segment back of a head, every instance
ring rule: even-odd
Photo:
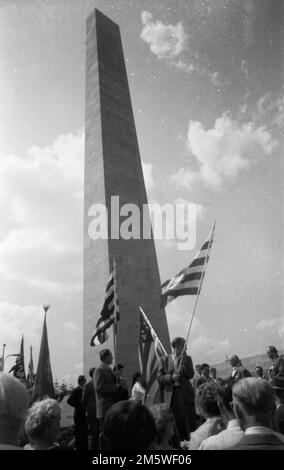
[[[86,379],[84,375],[79,375],[78,380],[78,384],[82,386],[86,383]]]
[[[217,390],[217,386],[213,383],[205,383],[200,386],[197,391],[196,398],[196,406],[200,411],[204,417],[215,417],[220,416],[220,412],[218,407]]]
[[[272,353],[274,354],[278,354],[278,350],[277,349],[274,345],[271,345],[267,347],[267,351]]]
[[[4,418],[18,421],[22,421],[25,417],[27,412],[29,400],[29,396],[25,386],[14,377],[0,371],[0,420],[2,421],[1,417],[4,416],[6,417]]]
[[[101,350],[99,354],[100,358],[100,359],[103,363],[106,359],[111,353],[112,352],[108,349],[105,349]]]
[[[125,400],[114,404],[108,411],[105,417],[103,427],[103,434],[102,438],[104,450],[146,450],[154,442],[156,435],[156,430],[154,418],[148,409],[143,405],[134,401]]]
[[[185,341],[185,339],[181,337],[177,337],[173,339],[171,345],[174,348],[179,345],[182,346],[184,345]]]
[[[224,407],[227,411],[233,412],[232,407],[232,403],[233,399],[232,394],[232,389],[234,382],[235,381],[231,378],[227,378],[229,379],[224,379],[220,382],[217,385],[217,393],[218,401],[221,402]]]
[[[154,418],[156,426],[157,434],[157,442],[160,443],[163,439],[166,431],[169,424],[172,420],[171,413],[169,406],[165,403],[163,403],[152,406],[150,410]]]
[[[259,413],[267,413],[274,409],[275,401],[275,395],[272,387],[270,383],[266,380],[260,379],[253,377],[249,377],[241,380],[234,384],[233,389],[233,399],[234,403],[238,403],[246,413],[246,414],[251,415]]]
[[[28,436],[30,440],[39,440],[44,439],[47,433],[52,429],[54,424],[57,424],[57,428],[55,428],[55,434],[57,433],[59,426],[61,415],[61,408],[57,401],[50,398],[46,398],[42,400],[35,402],[29,410],[25,424],[25,428]],[[56,439],[57,435],[54,435],[54,439]]]
[[[89,371],[89,377],[92,378],[94,374],[95,368],[96,367],[92,367]]]

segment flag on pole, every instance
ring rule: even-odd
[[[35,375],[34,372],[34,367],[32,353],[32,346],[30,346],[30,359],[28,367],[27,381],[27,385],[30,389],[34,384]]]
[[[37,369],[35,381],[35,386],[34,399],[42,399],[45,395],[53,398],[55,397],[53,380],[52,375],[50,359],[48,340],[47,332],[46,315],[51,305],[44,305],[43,308],[45,313],[43,327],[40,350]]]
[[[151,324],[141,307],[139,307],[140,311],[140,329],[138,351],[140,367],[142,378],[146,384],[146,398],[145,403],[147,406],[151,406],[158,401],[159,383],[158,385],[157,376],[160,359],[167,354],[163,346]]]
[[[116,284],[116,273],[115,262],[106,288],[104,304],[98,320],[90,342],[90,346],[95,346],[104,343],[108,339],[107,330],[111,325],[115,323],[120,319],[119,310],[118,298]]]
[[[198,252],[190,265],[186,267],[171,279],[164,282],[161,287],[162,291],[161,298],[161,306],[164,307],[178,296],[189,295],[196,295],[200,293],[203,278],[205,274],[205,268],[209,258],[209,254],[213,241],[213,235],[215,227],[215,222],[214,224],[211,233]]]
[[[23,383],[26,384],[26,378],[24,362],[24,337],[22,336],[20,349],[20,353],[17,356],[15,365],[10,369],[9,373],[13,372],[13,376]]]

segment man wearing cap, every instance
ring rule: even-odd
[[[172,412],[177,436],[177,444],[184,440],[188,440],[190,432],[195,430],[195,424],[196,420],[194,398],[194,391],[192,386],[190,380],[194,375],[194,371],[191,357],[186,354],[185,339],[178,337],[172,341],[172,354],[162,357],[160,361],[158,373],[158,381],[160,385],[162,394],[162,400],[170,405]]]
[[[240,380],[247,377],[251,377],[251,373],[242,365],[241,361],[237,355],[232,355],[230,358],[230,363],[232,367],[232,372],[231,377],[236,381]]]

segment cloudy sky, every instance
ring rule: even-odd
[[[188,264],[209,233],[212,222],[216,219],[215,239],[189,342],[189,350],[195,362],[207,361],[211,363],[222,361],[233,352],[243,357],[263,352],[268,343],[284,348],[283,291],[283,165],[281,159],[281,131],[284,119],[283,78],[283,58],[280,1],[276,0],[140,0],[136,2],[128,0],[24,0],[0,0],[0,36],[1,40],[0,111],[1,160],[0,169],[0,344],[7,343],[6,354],[18,352],[22,332],[25,337],[26,363],[30,344],[34,345],[34,358],[37,362],[43,315],[41,303],[53,304],[48,316],[48,329],[54,378],[72,380],[82,371],[82,275],[85,55],[85,20],[95,6],[120,25],[136,125],[149,201],[168,202],[184,201],[198,205],[197,244],[193,251],[178,251],[175,242],[160,241],[156,244],[161,280],[168,279]],[[166,310],[171,336],[184,334],[193,304],[193,297],[176,299]]]

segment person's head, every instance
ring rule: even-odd
[[[92,367],[89,371],[89,377],[92,378],[93,378],[94,373],[95,369],[95,367]]]
[[[255,370],[256,377],[258,377],[262,378],[263,376],[263,368],[261,366],[257,366],[256,365]]]
[[[143,405],[137,402],[129,400],[126,400],[115,403],[108,411],[104,419],[103,427],[102,442],[103,450],[145,450],[151,448],[156,438],[156,430],[154,418],[149,410]]]
[[[204,362],[201,366],[201,375],[207,378],[209,377],[210,369],[209,365],[205,363]]]
[[[180,337],[175,337],[177,338],[174,338],[171,344],[173,352],[176,356],[179,356],[181,353],[183,349],[186,350],[186,347],[184,348],[185,343],[185,339]]]
[[[133,376],[132,381],[132,385],[133,387],[136,382],[140,382],[141,384],[142,380],[142,374],[140,372],[136,372]]]
[[[210,375],[212,378],[212,379],[216,380],[217,376],[217,371],[215,367],[211,367],[210,370]]]
[[[265,380],[260,380],[257,378],[250,377],[241,380],[234,384],[233,389],[233,401],[234,411],[242,429],[244,430],[251,426],[264,426],[271,427],[271,419],[272,415],[275,410],[275,395],[271,384]]]
[[[197,390],[196,397],[196,407],[201,415],[206,419],[214,417],[220,416],[220,413],[217,402],[217,386],[213,383],[206,383],[201,385]]]
[[[159,445],[162,442],[167,442],[175,433],[173,420],[171,412],[169,407],[164,403],[155,405],[150,410],[154,418],[156,426],[157,434],[157,441]]]
[[[121,364],[119,363],[115,365],[113,369],[113,373],[114,371],[117,375],[122,376],[123,376],[124,366]]]
[[[284,403],[284,377],[282,376],[277,377],[273,378],[271,384],[274,390],[276,397],[278,403]]]
[[[222,382],[218,383],[217,388],[217,392],[218,406],[221,414],[225,421],[227,422],[235,418],[233,407],[232,388],[234,381],[231,377],[227,379],[223,379]]]
[[[195,369],[196,372],[198,372],[196,373],[200,375],[201,371],[201,369],[202,365],[200,364],[196,364]]]
[[[29,395],[26,389],[26,387],[15,378],[3,372],[0,372],[0,444],[17,445],[18,437],[22,429],[28,408],[29,402]]]
[[[271,345],[266,348],[266,352],[267,356],[271,359],[277,358],[278,356],[278,351],[276,347],[272,345]]]
[[[104,350],[100,351],[100,358],[101,362],[108,366],[112,364],[113,358],[112,352],[108,349],[102,349]]]
[[[83,388],[86,382],[86,379],[84,375],[79,375],[78,380],[78,385]]]
[[[56,400],[50,398],[46,398],[42,400],[35,402],[29,410],[25,424],[25,429],[31,444],[35,444],[41,447],[49,447],[55,442],[58,437],[60,429],[61,408]]]
[[[235,367],[241,364],[241,362],[238,356],[236,355],[232,355],[229,360],[232,367]]]

